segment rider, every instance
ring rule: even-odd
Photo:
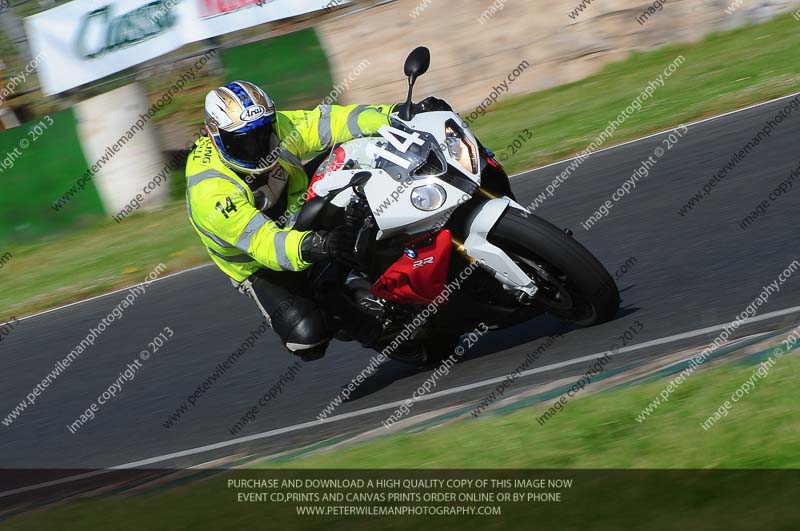
[[[358,137],[376,134],[380,127],[389,124],[389,115],[396,105],[321,105],[311,111],[276,111],[274,103],[262,89],[248,81],[235,81],[208,92],[205,101],[205,124],[207,135],[198,140],[189,155],[186,168],[188,217],[215,264],[230,277],[237,288],[252,298],[289,351],[307,361],[321,358],[336,330],[331,316],[305,293],[306,271],[312,263],[324,260],[349,262],[354,246],[354,234],[344,226],[331,231],[308,232],[292,230],[295,214],[305,200],[309,179],[303,167],[302,159],[329,149],[336,144]],[[442,100],[429,98],[413,106],[417,113],[442,108]]]

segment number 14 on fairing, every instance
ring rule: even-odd
[[[424,145],[424,141],[419,134],[415,132],[410,134],[396,128],[383,125],[378,132],[384,138],[396,149],[402,153],[406,153],[411,146],[415,144],[420,146]],[[373,144],[367,147],[367,153],[372,156],[383,158],[405,169],[409,169],[411,162],[389,151],[383,147],[377,146]]]

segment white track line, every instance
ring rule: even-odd
[[[738,109],[685,124],[687,128],[708,122],[749,110],[774,103],[782,100],[792,98],[800,95],[800,92],[758,103]],[[615,149],[641,141],[665,134],[675,130],[679,125],[664,130],[597,150],[583,158],[587,158],[599,153]],[[530,174],[550,167],[555,166],[578,159],[578,155],[562,160],[512,175],[510,178],[514,178]]]
[[[145,284],[145,282],[140,283],[117,289],[113,291],[91,297],[46,310],[19,318],[17,321],[21,321],[48,314],[54,312],[99,299],[115,294],[127,291],[135,287]],[[213,265],[213,263],[208,263],[176,272],[147,282],[148,285],[169,279],[183,274],[192,272]],[[10,321],[4,323],[0,323],[0,326],[10,323]]]
[[[255,440],[267,438],[329,423],[365,415],[397,407],[406,402],[401,400],[334,416],[321,420],[314,420],[265,432],[164,455],[113,467],[117,469],[135,468],[154,464],[172,459],[188,456]],[[530,376],[585,362],[590,362],[608,355],[612,356],[704,335],[722,330],[731,323],[721,324],[621,348],[614,353],[607,351],[568,360],[528,370],[520,373],[520,377]],[[464,385],[425,395],[412,399],[416,403],[454,394],[499,383],[505,380],[507,376],[506,375]],[[740,326],[778,317],[800,312],[800,305],[744,320]]]
[[[325,424],[362,416],[397,407],[405,403],[406,399],[379,405],[333,416],[323,420],[315,420],[242,437],[128,463],[109,468],[7,491],[0,492],[0,498],[103,474],[111,471],[129,469],[152,465],[179,458],[224,448],[256,440],[269,438],[288,433],[300,431]],[[520,377],[530,376],[586,362],[591,362],[602,357],[622,354],[704,335],[724,329],[730,323],[725,323],[621,348],[615,352],[608,351],[572,359],[528,370],[520,373]],[[496,384],[505,380],[507,376],[500,376],[432,393],[412,399],[416,403]],[[741,326],[800,312],[800,306],[772,312],[744,320]]]

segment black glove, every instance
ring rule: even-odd
[[[329,232],[323,231],[317,231],[313,232],[304,238],[301,245],[301,256],[305,262],[317,262],[325,260],[331,260],[351,264],[355,262],[354,254],[355,242],[355,235],[351,227],[345,226],[341,226]]]

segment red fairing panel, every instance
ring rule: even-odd
[[[314,175],[309,183],[307,194],[307,201],[316,196],[316,194],[313,190],[313,184],[320,180],[324,179],[330,171],[336,171],[340,169],[344,166],[346,155],[345,150],[340,146],[333,151],[334,158],[326,165],[322,165]]]
[[[391,266],[376,282],[369,291],[374,295],[395,302],[409,304],[430,304],[446,287],[452,249],[451,230],[445,229],[438,234],[432,244],[425,247],[418,248],[412,253],[406,253]]]

